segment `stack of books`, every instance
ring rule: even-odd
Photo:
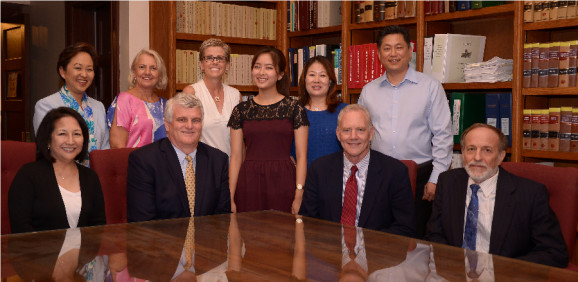
[[[276,23],[277,11],[273,9],[257,8],[246,6],[235,5],[209,1],[176,1],[176,29],[178,33],[203,34],[231,37],[272,40],[276,40]]]
[[[577,5],[576,1],[524,1],[524,22],[536,22],[575,18],[577,17]]]
[[[297,31],[301,31],[332,26],[336,26],[341,25],[342,21],[342,12],[341,14],[342,1],[287,1],[287,8],[288,12],[287,23],[287,31],[292,32]]]
[[[523,109],[523,149],[568,152],[578,152],[578,108],[568,107],[551,107],[548,109]]]
[[[406,1],[354,1],[354,15],[355,23],[359,23],[376,22],[401,18],[405,18],[416,17],[416,9],[417,7],[416,0],[410,0]]]
[[[573,41],[544,43],[532,43],[524,44],[523,61],[523,81],[522,86],[525,88],[538,88],[574,87],[578,86],[576,77],[577,67],[578,39]]]

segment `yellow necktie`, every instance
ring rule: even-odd
[[[188,162],[186,169],[186,173],[185,182],[190,212],[192,218],[194,216],[195,196],[195,181],[196,179],[194,170],[193,163],[191,156],[187,155],[185,158]]]
[[[192,263],[192,257],[194,249],[195,241],[195,233],[194,220],[192,216],[189,221],[189,222],[185,243],[185,253],[186,261],[185,270],[187,270],[191,267]]]

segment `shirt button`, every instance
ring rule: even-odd
[[[393,132],[394,133],[396,133],[395,129]]]

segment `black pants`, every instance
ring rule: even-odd
[[[426,200],[422,200],[424,193],[424,188],[428,181],[430,176],[433,169],[432,161],[429,161],[418,165],[416,188],[415,208],[416,220],[416,234],[418,239],[422,239],[425,235],[427,223],[431,215],[432,211],[432,203]]]

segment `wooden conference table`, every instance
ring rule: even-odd
[[[467,253],[462,249],[359,228],[354,237],[357,243],[355,262],[349,257],[343,234],[347,234],[339,224],[308,218],[297,220],[294,215],[273,211],[256,212],[199,217],[194,220],[194,241],[193,269],[199,281],[337,281],[345,277],[352,281],[361,281],[367,278],[372,281],[464,281],[467,275],[480,275],[479,280],[512,281],[578,281],[578,274],[570,271],[487,254]],[[188,218],[82,228],[74,230],[60,230],[22,234],[3,235],[1,239],[2,281],[7,281],[11,278],[40,281],[53,279],[62,281],[69,277],[71,281],[144,281],[169,281],[175,277],[182,278],[188,274],[180,264],[187,233],[192,234],[193,229]],[[477,274],[469,274],[466,268],[473,263],[477,265]]]

